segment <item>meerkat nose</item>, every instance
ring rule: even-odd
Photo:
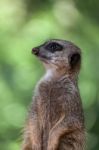
[[[38,55],[39,53],[39,48],[33,48],[32,51],[33,54]]]

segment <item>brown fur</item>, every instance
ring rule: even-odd
[[[70,65],[67,56],[75,52],[79,52],[81,56],[80,50],[76,46],[69,42],[67,42],[67,47],[65,46],[66,50],[67,48],[66,55],[66,61],[65,63],[61,62],[64,60],[57,61],[53,63],[55,64],[56,63],[58,67],[53,71],[53,73],[52,77],[46,78],[44,77],[38,84],[35,91],[35,95],[33,98],[33,102],[30,110],[29,115],[25,129],[24,136],[23,150],[82,150],[84,149],[85,131],[84,123],[84,119],[81,100],[79,92],[77,80],[78,74],[80,67],[80,62],[72,69],[70,69]],[[55,67],[55,66],[52,66],[52,63],[47,64],[45,63],[49,69],[51,65],[51,68],[51,69]],[[61,40],[57,42],[59,42],[63,44],[66,43],[61,41]]]

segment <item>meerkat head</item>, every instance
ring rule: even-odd
[[[80,69],[81,61],[81,52],[79,48],[72,43],[68,41],[63,40],[59,40],[54,39],[50,40],[39,46],[32,49],[32,53],[36,55],[43,63],[47,70],[58,71],[58,73],[63,72],[68,75],[73,75],[78,73]]]

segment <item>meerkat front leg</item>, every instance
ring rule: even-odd
[[[49,134],[48,147],[48,149],[46,150],[57,150],[59,147],[60,142],[60,138],[64,135],[67,135],[67,140],[68,138],[68,134],[72,134],[72,137],[74,133],[74,139],[75,143],[72,142],[72,146],[70,143],[70,146],[69,146],[65,144],[65,146],[64,150],[83,150],[84,144],[84,140],[83,142],[84,136],[82,136],[83,134],[83,130],[80,123],[75,118],[71,117],[72,118],[64,119],[62,118],[51,130]],[[59,149],[59,150],[63,150],[61,149],[63,148]],[[78,135],[75,134],[78,133]]]
[[[41,150],[41,133],[40,135],[41,132],[39,126],[38,119],[37,121],[36,115],[34,118],[30,118],[27,126],[25,130],[24,141],[23,145],[23,149],[21,150]]]

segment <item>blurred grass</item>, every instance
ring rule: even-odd
[[[43,0],[16,0],[1,0],[0,3],[0,120],[0,149],[5,150],[16,150],[20,149],[22,127],[23,127],[29,104],[30,104],[33,92],[32,92],[37,82],[42,75],[44,70],[41,64],[35,57],[31,55],[31,49],[35,46],[48,39],[53,38],[60,38],[69,40],[75,43],[82,49],[83,61],[79,84],[80,89],[84,107],[86,121],[86,125],[88,132],[88,150],[99,150],[99,86],[99,72],[98,68],[99,62],[99,16],[98,12],[99,10],[99,2],[95,0],[61,0]]]

